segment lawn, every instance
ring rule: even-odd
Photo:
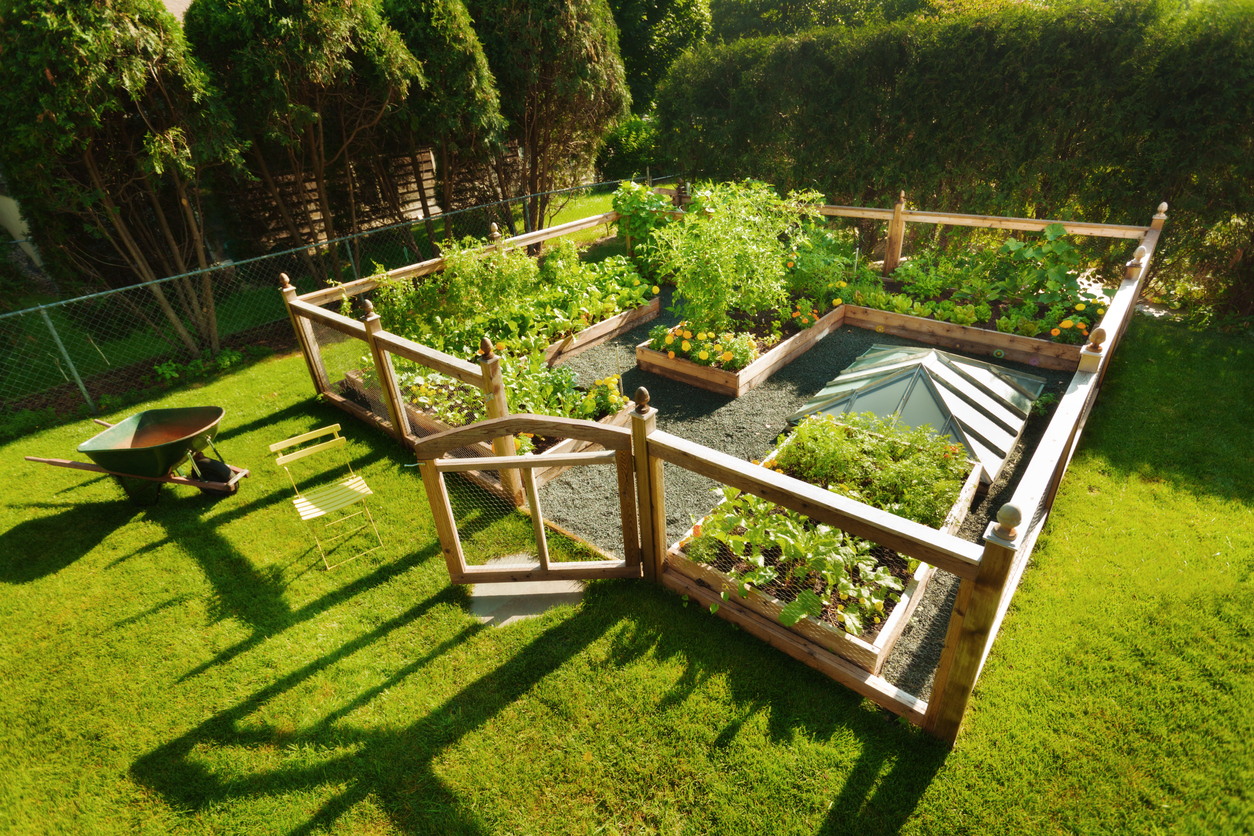
[[[481,626],[469,616],[467,591],[450,586],[419,478],[397,445],[314,398],[300,357],[269,358],[196,388],[173,392],[151,406],[224,405],[228,410],[218,445],[229,461],[253,470],[237,496],[216,501],[169,485],[155,507],[134,508],[108,479],[26,463],[22,455],[66,457],[98,428],[86,421],[33,434],[2,447],[0,525],[0,832],[7,833],[998,833],[1239,833],[1254,830],[1254,661],[1250,658],[1254,610],[1254,349],[1250,342],[1138,317],[1121,346],[1018,597],[984,671],[956,749],[950,752],[805,667],[673,595],[639,581],[593,583],[581,604],[502,629]],[[289,505],[290,486],[265,449],[270,442],[333,422],[344,424],[354,465],[372,486],[384,549],[328,572]]]

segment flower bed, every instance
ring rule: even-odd
[[[711,365],[704,365],[684,358],[673,352],[663,352],[650,347],[651,343],[647,340],[636,347],[637,364],[639,368],[704,389],[732,397],[739,397],[764,381],[781,368],[802,354],[843,322],[843,310],[838,308],[820,317],[815,323],[780,342],[743,368],[733,371]]]
[[[716,509],[668,550],[669,567],[729,598],[736,595],[739,602],[771,621],[778,621],[821,646],[874,673],[878,673],[922,595],[935,569],[925,564],[911,565],[897,554],[812,522],[755,496],[728,491]],[[947,440],[928,439],[925,431],[881,433],[853,427],[874,445],[896,447],[905,456],[880,462],[886,475],[878,484],[840,482],[838,491],[877,505],[895,505],[893,480],[907,474],[938,474],[939,490],[906,501],[905,516],[920,517],[947,533],[955,533],[964,520],[980,483],[980,465],[965,463]],[[814,482],[817,471],[832,475],[829,432],[845,432],[833,418],[827,417],[802,423],[805,447],[781,455],[794,441],[790,436],[765,464],[793,475],[803,472]],[[935,500],[954,498],[942,520]],[[847,465],[840,465],[838,479],[850,477]],[[925,461],[939,457],[940,469]]]

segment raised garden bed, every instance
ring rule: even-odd
[[[1075,370],[1079,363],[1081,346],[1005,333],[972,326],[959,325],[910,315],[853,305],[843,305],[843,324],[901,336],[941,347],[1007,359],[1046,369],[1069,371]]]
[[[872,549],[880,566],[897,566],[896,573],[905,586],[896,601],[885,597],[882,622],[864,625],[856,636],[830,618],[830,610],[819,616],[805,615],[786,628],[874,674],[878,674],[922,597],[935,568],[922,562],[907,576],[908,567],[898,555],[878,545]],[[765,588],[741,581],[709,562],[700,562],[689,557],[688,546],[715,515],[713,511],[668,548],[666,557],[669,568],[718,594],[725,600],[732,600],[777,626],[781,626],[781,614],[789,604]],[[984,468],[977,462],[971,462],[958,495],[939,528],[942,533],[955,535],[966,518],[981,483]],[[775,456],[796,437],[790,436],[763,463],[771,468]],[[745,519],[764,523],[773,517],[762,518],[750,513],[740,517],[742,532]],[[741,561],[748,558],[735,557],[724,547],[722,561]],[[790,534],[788,542],[804,542]],[[761,552],[761,558],[768,558],[769,552]]]
[[[544,352],[545,360],[550,366],[557,365],[566,360],[657,318],[660,312],[660,299],[655,295],[649,302],[601,321],[575,334],[553,343]]]
[[[735,372],[698,364],[679,357],[671,358],[665,353],[651,349],[647,341],[636,347],[637,366],[642,370],[654,373],[710,391],[732,397],[739,397],[764,381],[777,371],[805,352],[821,339],[843,323],[843,311],[838,308],[821,317],[815,324],[782,341],[748,366]]]

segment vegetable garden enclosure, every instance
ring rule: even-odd
[[[713,186],[697,194],[627,185],[615,197],[615,211],[512,238],[448,245],[440,258],[300,296],[284,275],[282,292],[317,394],[414,450],[452,582],[473,583],[552,579],[638,578],[678,592],[944,741],[954,742],[975,683],[1049,512],[1115,348],[1128,325],[1166,219],[1164,203],[1147,227],[908,211],[903,195],[892,210],[822,205],[810,194],[781,199],[759,184]],[[1072,374],[1035,450],[1021,458],[1018,486],[976,543],[956,535],[976,493],[1000,465],[977,421],[964,429],[971,444],[890,418],[816,416],[806,419],[758,464],[661,430],[645,388],[626,396],[618,373],[580,389],[565,360],[659,317],[660,283],[673,282],[680,321],[656,326],[635,352],[636,367],[736,399],[839,328],[852,326],[983,359],[949,362],[927,386],[946,386],[945,377],[987,369],[986,391],[1018,379],[1022,392],[999,392],[1011,445],[1038,389],[1027,374],[997,371],[1004,360]],[[927,700],[886,680],[879,671],[929,580],[939,568],[961,579]],[[1007,240],[995,251],[953,259],[900,256],[909,223],[1041,233],[1036,243]],[[1101,296],[1078,285],[1079,260],[1066,235],[1127,239],[1133,251],[1118,286]],[[566,472],[600,474],[557,502],[605,502],[595,531],[568,531],[545,517],[540,489]],[[684,473],[714,481],[717,499],[682,537],[668,536],[667,480]],[[887,224],[886,251],[874,264],[826,224],[831,217]],[[568,237],[617,223],[627,255],[583,259]]]

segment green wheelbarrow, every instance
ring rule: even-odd
[[[138,413],[115,425],[96,420],[107,429],[77,447],[77,451],[88,456],[94,464],[69,460],[25,457],[29,461],[92,472],[105,473],[113,477],[136,504],[156,503],[161,486],[166,483],[193,486],[208,494],[224,496],[234,494],[241,479],[249,475],[249,471],[227,464],[212,442],[226,410],[215,406],[147,410]],[[213,449],[219,460],[208,458],[203,452],[207,448]],[[179,468],[189,466],[191,477],[185,477]]]

